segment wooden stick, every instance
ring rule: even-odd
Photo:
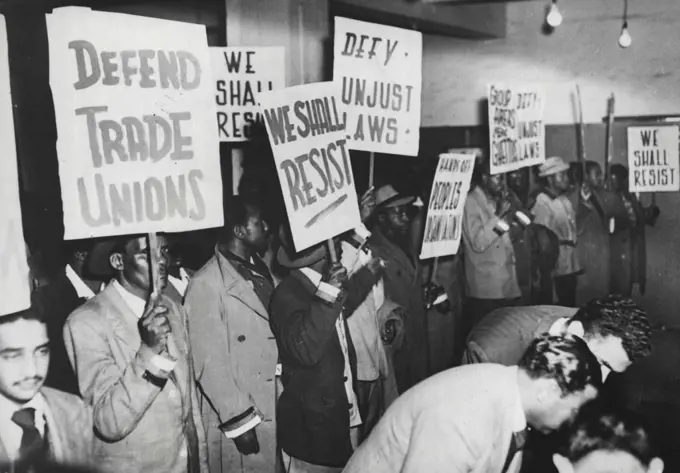
[[[332,238],[327,240],[327,243],[330,257],[332,265],[333,264],[339,262],[335,246],[334,240]]]
[[[149,261],[151,281],[152,285],[151,298],[154,301],[158,299],[162,292],[162,288],[160,280],[159,266],[159,262],[161,258],[161,251],[156,233],[148,233],[148,241]]]
[[[370,152],[369,165],[369,179],[368,186],[369,188],[373,187],[374,183],[374,177],[375,159],[374,152]]]
[[[585,135],[585,128],[583,116],[583,104],[579,86],[577,83],[576,88],[576,92],[578,109],[579,121],[579,153],[578,158],[581,165],[582,173],[582,181],[585,181],[586,173],[586,162],[587,158],[586,154]],[[581,193],[579,192],[579,200],[581,197]]]
[[[437,274],[439,261],[439,257],[435,257],[433,262],[431,276],[429,281],[436,284],[437,282]]]
[[[609,169],[611,162],[611,157],[613,145],[613,128],[615,108],[615,97],[612,93],[607,102],[607,129],[605,153],[605,164],[604,173],[605,183],[607,183],[609,178]]]

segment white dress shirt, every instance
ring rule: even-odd
[[[8,458],[12,461],[19,459],[19,452],[23,435],[23,429],[11,419],[16,411],[26,408],[31,408],[35,409],[35,422],[37,430],[44,436],[48,413],[48,408],[43,396],[39,392],[34,398],[22,406],[18,406],[13,402],[0,395],[0,438],[7,452]]]
[[[188,274],[184,268],[179,268],[179,279],[171,275],[168,275],[169,282],[173,285],[180,295],[184,296],[186,292],[190,279]]]
[[[91,299],[95,294],[92,290],[82,279],[70,265],[66,265],[65,272],[67,277],[70,281],[76,291],[78,297],[80,298]]]

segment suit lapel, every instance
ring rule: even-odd
[[[253,311],[259,316],[268,321],[269,319],[266,309],[253,289],[249,284],[220,252],[216,247],[215,252],[218,265],[224,287],[224,291],[241,302]]]
[[[8,454],[5,446],[0,437],[0,468],[4,468],[5,466],[10,464],[10,462]]]
[[[113,331],[114,336],[118,339],[120,343],[134,353],[138,350],[141,339],[137,325],[138,318],[132,311],[122,298],[111,282],[102,293],[105,300],[106,312],[106,317]]]

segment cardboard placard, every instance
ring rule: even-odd
[[[221,142],[242,142],[250,139],[252,125],[263,122],[258,101],[258,94],[263,91],[275,90],[285,88],[285,47],[213,47],[211,51],[213,71],[216,87],[215,96],[217,111],[219,138]]]
[[[260,101],[274,156],[296,250],[300,251],[360,225],[358,202],[350,159],[345,127],[339,108],[339,89],[334,82],[324,82],[293,87],[260,94]]]
[[[5,18],[0,14],[0,203],[0,285],[2,292],[0,299],[0,316],[20,311],[31,307],[30,296],[31,289],[25,242],[23,232],[19,192],[19,185],[11,93]]]
[[[422,259],[451,255],[456,254],[459,248],[462,231],[462,225],[465,202],[469,191],[472,174],[475,163],[475,156],[471,154],[455,154],[448,153],[440,155],[430,197],[420,257]]]
[[[628,144],[629,192],[667,192],[680,190],[679,135],[677,126],[645,126],[627,128]]]
[[[334,81],[341,87],[342,111],[347,114],[347,129],[350,136],[350,149],[411,156],[417,156],[419,149],[419,133],[421,113],[422,69],[422,34],[415,31],[336,17],[335,22],[334,57]]]
[[[188,231],[223,225],[222,190],[218,138],[215,128],[216,113],[213,76],[205,26],[115,13],[96,12],[86,8],[64,7],[46,15],[49,43],[50,81],[55,107],[58,141],[57,146],[64,213],[65,239],[74,239],[139,233]]]
[[[544,91],[538,87],[519,85],[491,84],[488,90],[488,103],[490,146],[490,174],[496,174],[509,172],[522,168],[542,164],[545,160],[545,126],[543,118],[547,98]]]

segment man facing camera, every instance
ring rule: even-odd
[[[359,447],[345,469],[346,473],[370,472],[375,473],[423,473],[516,473],[521,465],[521,455],[527,428],[534,428],[543,432],[554,431],[573,417],[582,404],[596,397],[601,386],[601,375],[598,362],[582,340],[571,335],[557,336],[543,335],[532,342],[517,366],[508,367],[490,364],[454,368],[429,378],[405,393],[393,403],[367,440]]]
[[[58,464],[67,467],[86,467],[91,460],[93,435],[91,413],[78,397],[43,386],[47,375],[50,358],[50,345],[46,323],[37,311],[30,309],[0,317],[0,471],[24,472],[41,470],[50,471]]]
[[[664,463],[655,453],[645,426],[639,417],[631,412],[614,408],[601,406],[596,403],[583,408],[570,428],[566,440],[559,453],[553,455],[553,461],[559,473],[663,473]]]
[[[95,458],[103,472],[149,473],[188,473],[207,472],[206,445],[197,397],[188,338],[186,312],[166,295],[153,293],[150,272],[152,258],[144,236],[127,236],[109,239],[97,244],[90,255],[90,268],[93,274],[113,274],[113,278],[106,288],[70,315],[64,329],[64,338],[70,360],[75,369],[83,399],[94,408]],[[167,243],[164,235],[158,235],[157,262],[161,289],[167,284]]]

